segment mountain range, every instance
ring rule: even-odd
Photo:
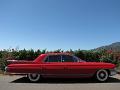
[[[92,50],[105,50],[103,49],[108,50],[112,50],[114,52],[120,52],[120,42],[116,42],[114,43],[113,43],[109,45],[102,46],[94,49]]]

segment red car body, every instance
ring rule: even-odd
[[[102,76],[107,73],[108,75],[108,76],[116,74],[115,71],[115,65],[110,63],[96,62],[87,62],[83,61],[72,55],[63,53],[49,53],[47,54],[42,54],[39,56],[33,61],[25,61],[21,62],[23,61],[18,62],[20,61],[16,61],[12,64],[9,64],[6,68],[6,72],[19,74],[24,74],[28,75],[29,79],[34,76],[39,74],[40,76],[45,77],[54,77],[71,78],[88,77],[90,77],[96,76],[97,78],[97,75],[96,75],[98,71],[102,70],[101,75],[102,79],[103,78]],[[32,80],[31,78],[31,81],[39,81],[37,80]],[[68,59],[71,59],[69,58],[73,59],[73,61]],[[103,80],[101,81],[106,81],[107,79]],[[56,57],[56,61],[52,59],[55,59]],[[66,60],[61,60],[64,59]],[[69,61],[64,61],[67,60]],[[33,76],[29,76],[32,75],[33,75]],[[105,71],[107,72],[104,72]]]

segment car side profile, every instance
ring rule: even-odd
[[[24,74],[27,75],[28,79],[32,82],[36,82],[40,80],[42,76],[44,78],[50,77],[49,78],[82,78],[90,78],[94,77],[97,80],[101,82],[108,80],[109,76],[115,75],[116,74],[115,65],[110,63],[98,62],[86,62],[73,55],[65,53],[45,53],[47,54],[42,54],[39,56],[33,61],[19,62],[19,61],[8,65],[5,69],[6,69],[6,73],[7,72],[10,74],[15,73],[20,75]]]

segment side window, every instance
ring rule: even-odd
[[[79,58],[75,56],[73,56],[74,62],[79,62]]]
[[[61,56],[59,55],[51,55],[47,57],[45,61],[46,62],[61,62]]]
[[[62,55],[62,62],[74,62],[73,56],[66,55]]]

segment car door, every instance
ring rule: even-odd
[[[59,76],[63,74],[64,72],[64,65],[65,67],[64,63],[61,62],[61,55],[49,55],[44,62],[44,64],[42,66],[42,74],[44,74],[44,76],[49,76],[47,77],[52,76]]]
[[[62,55],[62,62],[63,62],[65,66],[65,70],[67,74],[65,74],[71,77],[73,76],[74,77],[86,76],[87,75],[91,72],[87,71],[90,69],[86,68],[85,67],[84,62],[79,62],[74,56],[68,55]]]

